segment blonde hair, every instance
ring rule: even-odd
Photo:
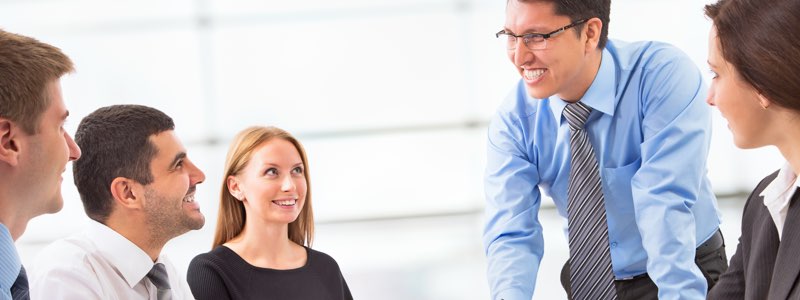
[[[215,234],[212,249],[225,243],[239,235],[243,231],[246,220],[246,214],[243,202],[235,198],[228,189],[227,180],[228,176],[234,176],[243,170],[248,164],[252,156],[253,151],[266,142],[276,138],[291,142],[297,150],[302,160],[307,188],[305,203],[297,219],[289,224],[288,238],[299,245],[311,246],[313,239],[314,226],[311,196],[311,187],[308,161],[303,147],[298,140],[286,131],[275,127],[252,126],[238,133],[232,142],[226,157],[220,200],[220,204]]]

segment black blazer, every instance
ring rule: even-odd
[[[777,176],[777,171],[762,180],[748,198],[744,208],[742,223],[742,231],[736,251],[731,259],[729,268],[720,278],[708,295],[708,299],[751,299],[755,300],[770,299],[800,299],[800,282],[798,281],[800,273],[800,204],[798,200],[800,196],[800,190],[796,190],[791,200],[782,234],[782,240],[778,239],[777,229],[766,207],[760,194]]]

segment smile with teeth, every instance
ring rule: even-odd
[[[534,80],[540,77],[544,74],[546,70],[544,69],[523,69],[523,76],[528,80]]]
[[[183,198],[183,202],[191,203],[194,202],[195,198],[195,194],[190,194]]]
[[[289,199],[287,200],[273,200],[272,202],[280,206],[294,206],[296,203],[297,199]]]

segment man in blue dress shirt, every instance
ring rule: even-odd
[[[0,30],[0,179],[0,249],[0,299],[29,299],[27,277],[13,242],[22,235],[30,219],[42,214],[59,212],[64,204],[61,193],[62,174],[68,161],[80,158],[81,151],[63,127],[68,114],[61,95],[60,78],[74,69],[71,60],[57,48],[34,39]]]
[[[698,69],[684,53],[670,45],[654,42],[625,43],[607,40],[610,0],[567,1],[532,1],[508,0],[505,28],[496,35],[506,44],[508,56],[522,78],[495,114],[488,129],[488,158],[485,176],[486,220],[483,237],[488,263],[488,278],[493,299],[531,299],[543,251],[543,237],[538,215],[543,193],[552,198],[560,215],[568,220],[568,189],[570,177],[570,126],[562,114],[567,104],[580,102],[591,110],[584,126],[595,155],[601,183],[608,241],[598,245],[610,252],[611,270],[610,281],[618,299],[704,299],[708,289],[728,266],[719,228],[720,221],[715,198],[706,175],[706,160],[710,144],[711,122],[709,109],[704,103],[706,88]],[[561,272],[562,284],[571,299],[569,261]]]

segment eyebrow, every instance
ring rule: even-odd
[[[712,67],[714,68],[718,67],[714,64],[709,60],[707,60],[707,64]]]
[[[268,166],[279,167],[281,166],[279,164],[271,163],[266,162],[268,163],[263,163],[262,166]],[[295,164],[291,167],[303,166],[304,165],[303,162],[300,162]]]
[[[185,152],[181,152],[177,154],[176,154],[170,165],[170,169],[171,169],[175,166],[178,161],[187,157],[187,153]]]

